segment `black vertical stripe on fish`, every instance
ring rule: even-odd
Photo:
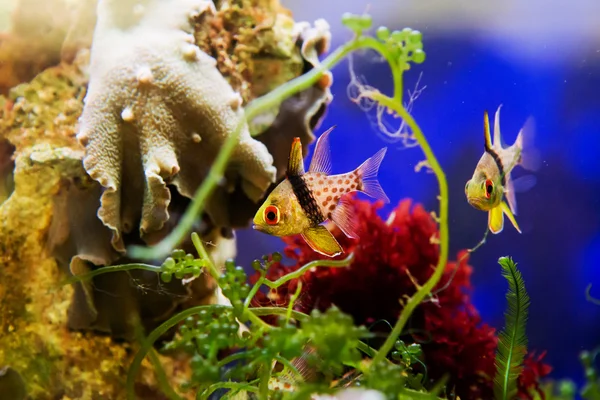
[[[506,182],[506,178],[504,172],[504,167],[501,160],[499,156],[494,150],[490,148],[491,149],[487,149],[488,154],[490,154],[493,158],[495,162],[500,173],[502,186],[505,186]]]
[[[325,220],[316,200],[313,196],[304,179],[303,176],[287,176],[290,182],[301,207],[311,222],[311,225],[316,226]]]

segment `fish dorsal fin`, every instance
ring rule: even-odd
[[[352,204],[346,197],[342,197],[334,210],[332,214],[332,220],[348,238],[358,238],[357,232],[357,228],[354,217]]]
[[[322,134],[317,141],[315,149],[309,168],[309,172],[318,172],[326,174],[330,174],[331,170],[330,151],[328,138],[329,134],[335,127],[334,125]]]
[[[299,176],[305,174],[304,167],[304,162],[302,152],[302,145],[299,137],[294,137],[288,162],[287,176]]]
[[[502,104],[500,104],[495,114],[495,121],[494,128],[493,141],[492,145],[496,147],[497,148],[502,148],[504,147],[504,143],[502,141],[500,127],[500,111],[502,107]]]
[[[485,111],[484,112],[484,147],[486,151],[490,151],[492,147],[490,129],[489,118],[487,110]]]
[[[521,229],[517,223],[515,218],[509,207],[506,203],[507,202],[502,201],[500,207],[501,208],[503,212],[511,222],[515,228],[519,233],[522,233]]]
[[[309,246],[315,251],[326,256],[333,257],[342,254],[343,250],[333,235],[329,232],[325,226],[321,225],[316,225],[318,226],[309,228],[302,233],[302,236]]]

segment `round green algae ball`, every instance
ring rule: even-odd
[[[420,64],[424,62],[426,57],[426,55],[424,51],[420,49],[415,49],[412,55],[412,59],[416,64]]]
[[[382,26],[378,28],[376,32],[376,35],[379,40],[384,41],[388,40],[390,37],[390,31],[387,27],[383,26]]]

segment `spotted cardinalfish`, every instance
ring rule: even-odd
[[[377,179],[378,170],[388,148],[383,148],[353,171],[337,175],[330,175],[331,167],[328,136],[333,127],[320,136],[316,144],[315,152],[310,164],[308,172],[305,173],[300,138],[294,138],[288,162],[287,176],[271,193],[255,215],[253,228],[262,232],[279,237],[300,234],[313,250],[326,256],[333,257],[343,253],[343,249],[332,234],[322,223],[331,220],[347,237],[357,238],[351,203],[343,195],[357,191],[362,192],[374,198],[390,202]]]
[[[511,172],[515,166],[519,165],[526,169],[532,170],[536,168],[532,151],[525,151],[523,146],[531,141],[533,132],[531,126],[533,120],[530,118],[520,131],[513,145],[508,147],[504,147],[501,137],[499,122],[501,104],[496,111],[495,118],[493,143],[491,139],[488,112],[484,111],[484,153],[480,159],[470,180],[466,182],[465,193],[469,204],[479,210],[488,211],[488,226],[491,233],[498,234],[503,230],[505,215],[520,234],[522,232],[515,218],[517,211],[515,191],[524,191],[535,183],[535,177],[528,175],[513,181],[511,177]],[[530,147],[526,146],[525,150]]]

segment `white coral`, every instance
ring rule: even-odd
[[[78,138],[86,148],[84,166],[90,176],[104,187],[98,216],[114,233],[112,243],[117,250],[124,251],[122,234],[131,232],[139,220],[140,236],[159,230],[169,218],[167,208],[171,197],[166,184],[173,184],[185,197],[191,197],[204,178],[222,145],[243,116],[240,99],[216,68],[216,61],[195,46],[190,20],[205,12],[214,12],[213,1],[193,0],[99,0],[97,12],[98,17],[91,50],[90,81],[81,118]],[[251,138],[246,126],[230,161],[228,179],[241,179],[241,187],[250,199],[258,201],[275,178],[273,159],[265,145]],[[213,217],[220,213],[213,203],[206,211]]]

